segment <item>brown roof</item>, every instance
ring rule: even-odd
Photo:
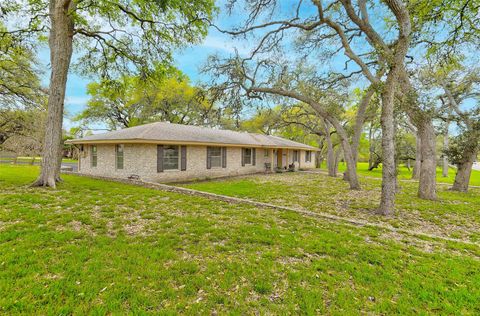
[[[310,150],[318,150],[317,148],[297,142],[274,136],[251,133],[217,129],[187,125],[176,124],[165,122],[152,123],[100,134],[91,135],[83,138],[70,140],[66,142],[73,144],[106,143],[160,143],[164,142],[168,143],[191,144],[201,144],[224,145],[281,148],[294,148]]]

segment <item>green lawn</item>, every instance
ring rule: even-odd
[[[386,231],[369,227],[355,227],[302,216],[293,212],[282,212],[239,205],[74,176],[64,176],[64,181],[57,190],[27,187],[39,171],[36,167],[0,165],[0,313],[11,314],[199,314],[330,314],[343,315],[364,313],[383,314],[480,314],[480,250],[476,246],[390,234]],[[253,189],[245,185],[241,194],[249,195]],[[319,187],[316,195],[328,194]],[[257,195],[270,193],[261,191],[257,188]]]
[[[382,167],[381,165],[377,168],[370,171],[368,169],[368,163],[364,162],[359,162],[357,167],[357,171],[359,175],[381,178],[382,174]],[[442,177],[442,168],[437,168],[437,181],[443,183],[449,183],[453,184],[455,176],[456,170],[455,168],[449,168],[448,177]],[[402,164],[398,169],[398,178],[403,180],[407,179],[411,179],[412,170],[408,170],[406,166]],[[476,170],[472,170],[470,182],[471,185],[480,186],[480,171]],[[346,163],[339,163],[339,172],[344,172],[346,168]],[[321,169],[326,169],[325,163],[323,164]]]
[[[32,160],[37,163],[38,163],[41,161],[41,157],[17,157],[17,162],[30,163],[32,162]],[[2,157],[0,160],[2,162],[12,162],[13,164],[14,159],[10,157]],[[76,163],[79,161],[78,160],[66,158],[64,158],[63,157],[62,162],[72,163]]]
[[[322,174],[285,173],[279,174],[259,175],[186,184],[186,187],[219,194],[247,198],[279,205],[289,206],[316,212],[327,213],[350,218],[359,218],[376,223],[386,223],[396,227],[449,237],[463,239],[480,243],[480,189],[472,187],[468,193],[450,192],[447,185],[438,186],[438,201],[420,200],[416,195],[418,183],[412,182],[400,182],[400,191],[397,196],[397,209],[394,217],[387,218],[376,214],[376,209],[380,201],[381,185],[380,179],[370,177],[360,176],[360,180],[363,190],[359,191],[350,190],[348,184],[340,178],[332,178]]]

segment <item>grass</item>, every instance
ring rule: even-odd
[[[379,167],[370,171],[368,169],[368,163],[364,162],[359,162],[357,166],[357,170],[358,174],[363,176],[381,178],[382,176],[382,168],[381,163]],[[456,170],[455,168],[449,168],[448,174],[447,178],[442,176],[442,170],[439,166],[437,169],[437,182],[442,183],[446,183],[453,184],[455,178]],[[411,179],[412,170],[408,170],[408,168],[404,165],[400,165],[398,169],[398,179],[404,180]],[[480,171],[476,170],[472,170],[470,184],[476,186],[480,186]],[[346,163],[339,163],[339,172],[344,172],[346,168]],[[323,164],[322,169],[326,168],[325,164]]]
[[[393,236],[389,232],[369,227],[356,227],[305,217],[293,212],[280,212],[243,205],[234,205],[202,198],[158,191],[122,184],[66,175],[57,190],[27,187],[39,171],[36,167],[0,165],[0,314],[174,314],[330,314],[339,315],[365,313],[382,314],[480,314],[480,251],[475,247],[457,243]],[[250,194],[251,188],[244,184],[244,194]]]
[[[385,217],[375,213],[380,200],[380,179],[362,176],[360,177],[363,190],[359,191],[349,190],[348,184],[339,178],[333,178],[319,174],[283,173],[227,179],[187,184],[183,186],[199,190],[231,196],[247,198],[279,205],[284,205],[316,212],[327,213],[345,217],[365,219],[370,222],[386,224],[406,229],[447,237],[463,239],[475,242],[480,242],[480,189],[472,188],[469,193],[462,193],[449,191],[447,186],[438,186],[438,201],[431,201],[419,199],[416,194],[418,184],[413,182],[400,182],[401,187],[396,199],[397,209],[394,217]]]
[[[41,159],[41,157],[17,157],[17,163],[30,163],[33,161],[32,160],[36,163],[40,163]],[[12,163],[14,162],[14,158],[10,157],[0,157],[0,162],[5,163]],[[76,163],[79,161],[75,159],[64,158],[63,157],[62,162],[67,163]]]

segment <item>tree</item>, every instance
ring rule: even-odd
[[[120,128],[124,128],[156,121],[168,121],[173,123],[203,125],[213,125],[217,123],[219,115],[219,111],[204,89],[190,85],[188,78],[179,71],[173,68],[166,70],[158,66],[149,77],[145,78],[138,76],[123,76],[116,80],[109,80],[105,79],[100,82],[93,82],[88,85],[87,90],[91,97],[85,110],[75,117],[75,121],[80,121],[84,126],[94,122],[101,122],[107,125],[108,129],[113,130]]]
[[[479,103],[480,97],[480,79],[477,68],[467,69],[461,67],[457,70],[444,73],[445,76],[439,78],[440,84],[444,91],[444,95],[451,110],[455,114],[447,119],[455,121],[460,130],[460,135],[453,138],[453,141],[444,152],[451,162],[457,166],[457,170],[452,190],[464,192],[468,191],[469,182],[473,164],[480,149],[480,107]],[[474,103],[468,110],[461,107],[462,102],[473,101]]]
[[[81,48],[78,67],[83,73],[98,74],[107,78],[113,72],[128,72],[135,68],[147,76],[154,62],[168,63],[171,59],[171,52],[173,48],[196,42],[207,33],[207,24],[205,20],[211,17],[214,12],[214,5],[212,0],[147,1],[143,0],[135,1],[96,1],[51,0],[47,2],[38,0],[34,0],[21,5],[14,3],[9,7],[2,7],[2,20],[17,19],[20,15],[27,25],[19,25],[6,31],[2,31],[0,35],[7,33],[20,38],[32,33],[49,39],[51,73],[49,91],[47,120],[41,173],[34,185],[55,187],[59,179],[62,127],[66,83],[74,46]]]
[[[308,51],[302,58],[308,59],[313,53],[322,56],[322,48],[334,46],[330,55],[342,50],[347,58],[346,64],[356,63],[357,69],[339,75],[348,78],[360,73],[373,85],[372,89],[378,92],[382,100],[382,109],[381,114],[383,162],[382,177],[382,192],[379,212],[386,215],[393,214],[396,184],[394,137],[394,100],[402,79],[406,79],[405,59],[410,43],[412,33],[410,12],[402,0],[391,0],[371,3],[370,8],[377,8],[381,6],[385,13],[383,18],[390,25],[374,24],[370,21],[369,8],[366,1],[359,1],[355,4],[348,0],[335,1],[325,5],[322,0],[312,0],[309,8],[301,1],[297,1],[296,10],[292,10],[290,16],[285,12],[275,15],[275,9],[281,6],[277,1],[245,1],[251,13],[243,26],[227,33],[238,36],[264,31],[257,45],[247,59],[252,60],[254,56],[271,51],[278,55],[279,46],[285,39],[288,32],[296,33],[295,38],[299,39],[300,44],[294,47]],[[254,83],[246,88],[260,93],[273,92],[268,88],[260,87]],[[347,160],[354,161],[351,150],[347,149],[344,154]],[[260,67],[254,67],[253,71],[245,74],[248,80],[257,77],[250,77]],[[402,96],[409,100],[412,89],[407,89]],[[355,43],[360,39],[366,48],[359,49]],[[290,92],[283,95],[290,97],[299,96]],[[265,59],[260,59],[258,65],[265,64]],[[341,127],[331,122],[338,131]],[[315,100],[309,100],[308,104],[314,104]],[[376,21],[383,20],[377,16]],[[266,21],[258,21],[266,17]],[[272,19],[279,16],[278,20]]]

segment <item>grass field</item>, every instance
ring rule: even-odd
[[[458,238],[476,242],[480,241],[480,188],[471,188],[469,193],[450,192],[447,185],[438,185],[438,201],[432,201],[419,199],[416,194],[418,184],[414,182],[400,182],[401,187],[396,200],[397,208],[394,217],[386,217],[376,214],[376,209],[380,201],[381,185],[380,179],[370,177],[360,176],[360,180],[363,191],[350,191],[348,184],[340,178],[332,178],[325,175],[298,173],[279,174],[260,175],[186,184],[186,187],[219,194],[252,199],[279,205],[285,205],[315,212],[327,213],[350,218],[360,218],[375,223],[385,223],[393,226],[447,237]]]
[[[370,171],[368,169],[368,163],[360,162],[357,167],[357,171],[359,175],[381,178],[382,174],[382,170],[381,165],[377,168]],[[455,176],[456,168],[449,168],[448,177],[443,177],[441,168],[437,168],[437,181],[444,183],[449,183],[453,184]],[[407,169],[405,165],[400,165],[398,169],[398,178],[403,180],[407,179],[411,179],[411,175],[412,171]],[[476,170],[472,170],[470,182],[471,186],[472,185],[480,186],[480,171]],[[346,163],[339,163],[339,172],[344,172],[346,167]],[[322,169],[326,169],[325,164],[322,164]]]
[[[394,235],[382,229],[347,225],[304,216],[294,213],[255,208],[247,205],[234,205],[202,198],[158,191],[122,184],[66,175],[57,190],[28,187],[39,171],[35,166],[0,166],[0,313],[11,314],[226,314],[324,314],[343,315],[364,313],[379,314],[480,314],[480,250],[475,246],[454,242]],[[279,188],[274,186],[268,191],[266,184],[256,188],[256,197],[272,195]],[[251,185],[238,185],[239,194],[246,196],[253,194]],[[319,196],[333,194],[319,186],[314,192]],[[287,202],[289,197],[286,191],[281,201]],[[473,211],[464,211],[470,220]],[[321,179],[327,179],[320,175],[308,175]],[[309,191],[302,198],[309,199]],[[470,195],[463,200],[469,203]],[[331,179],[343,185],[341,180]]]
[[[32,161],[36,163],[40,163],[41,159],[41,157],[17,157],[16,163],[32,163]],[[0,162],[5,163],[12,163],[14,162],[14,158],[8,157],[1,157],[0,160]],[[64,158],[63,157],[62,162],[67,163],[76,163],[79,161],[78,160],[66,158]]]

